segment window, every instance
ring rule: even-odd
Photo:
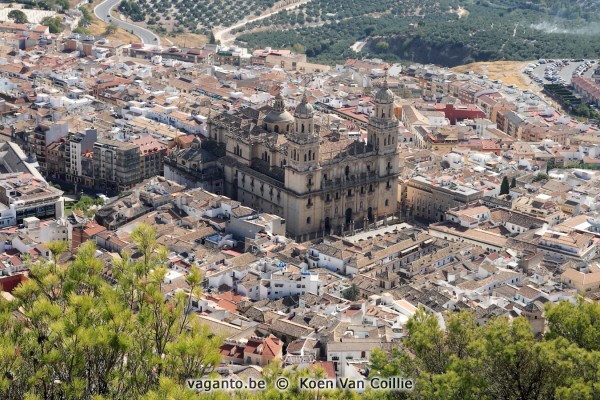
[[[389,201],[387,198],[385,201],[385,206],[388,206],[389,205]]]
[[[308,225],[309,224],[311,223],[311,217],[307,217],[306,221]]]

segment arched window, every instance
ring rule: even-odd
[[[304,154],[304,159],[305,163],[307,160],[307,156],[308,155]]]
[[[279,126],[277,125],[275,125],[274,129],[275,133],[279,133]]]
[[[313,151],[309,150],[308,155],[308,159],[311,160],[312,160],[312,152]]]
[[[303,123],[301,126],[301,133],[304,133],[305,131],[305,126]]]
[[[307,217],[306,221],[308,225],[309,224],[311,223],[311,217]]]
[[[346,166],[345,169],[345,175],[347,179],[349,176],[350,169],[349,166]]]
[[[389,205],[389,201],[387,198],[385,201],[385,206],[388,206]]]

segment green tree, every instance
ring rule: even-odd
[[[295,43],[293,47],[294,52],[298,54],[304,54],[306,50],[302,44],[298,43]]]
[[[533,182],[544,181],[542,180],[547,180],[550,178],[548,174],[546,173],[540,172],[534,177]]]
[[[79,10],[81,11],[82,15],[78,24],[78,27],[80,27],[84,28],[90,24],[91,24],[93,18],[89,10],[85,7],[80,7]]]
[[[381,40],[376,43],[374,50],[378,53],[385,53],[388,51],[389,47],[389,43],[386,41]]]
[[[8,13],[7,17],[12,20],[16,23],[21,24],[28,23],[28,19],[26,14],[22,11],[21,10],[13,9]]]
[[[30,278],[14,290],[15,301],[11,302],[0,299],[0,328],[3,333],[0,343],[0,399],[38,398],[43,399],[141,398],[154,393],[161,393],[165,386],[174,386],[182,398],[192,398],[194,393],[185,391],[184,379],[209,374],[220,361],[219,348],[222,340],[194,318],[189,308],[189,296],[183,292],[166,302],[161,286],[166,270],[159,258],[151,258],[149,262],[150,273],[144,277],[135,272],[143,270],[142,260],[136,261],[126,256],[112,266],[116,283],[113,287],[103,277],[104,262],[96,257],[96,249],[93,242],[86,242],[79,248],[74,261],[67,265],[59,265],[41,259],[35,262],[29,262]],[[189,276],[188,281],[193,291],[200,281],[198,272]],[[59,253],[59,244],[49,246]],[[19,318],[12,317],[18,312]]]
[[[140,224],[135,227],[130,236],[132,241],[137,247],[137,249],[142,255],[140,276],[146,277],[153,265],[163,263],[166,259],[166,253],[164,247],[159,247],[156,237],[156,230],[153,226],[146,224]]]
[[[357,301],[359,297],[360,293],[360,291],[356,284],[352,284],[349,288],[345,289],[342,293],[342,296],[346,299],[352,301]]]
[[[600,304],[593,302],[588,302],[581,296],[576,304],[566,301],[562,301],[556,304],[547,303],[545,310],[545,314],[548,324],[549,331],[546,337],[548,339],[562,337],[584,349],[589,350],[600,350]]]
[[[61,19],[60,17],[54,17],[46,16],[48,17],[44,17],[41,21],[41,25],[48,26],[50,33],[59,33],[63,31]]]
[[[500,195],[502,195],[509,194],[510,190],[508,177],[504,176],[501,183],[500,191]]]
[[[511,188],[515,188],[517,186],[516,177],[513,176],[511,180],[511,184],[510,186]]]
[[[58,262],[62,254],[68,250],[69,246],[67,241],[61,240],[57,240],[46,243],[46,245],[51,252],[52,257],[53,261],[54,271],[55,272],[58,265]]]
[[[115,34],[118,30],[118,26],[114,23],[109,23],[105,28],[104,34],[108,36],[111,35]]]
[[[103,198],[98,198],[94,199],[86,195],[82,195],[80,199],[74,204],[71,209],[80,211],[86,216],[91,218],[95,213],[96,208],[104,203]]]

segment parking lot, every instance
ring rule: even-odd
[[[557,84],[570,85],[572,76],[576,73],[585,77],[591,77],[598,65],[597,60],[568,59],[556,60],[542,60],[531,63],[523,72],[531,77],[537,83],[541,85],[555,83]]]

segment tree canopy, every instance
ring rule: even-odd
[[[21,10],[13,9],[8,13],[7,17],[12,20],[16,23],[21,24],[28,23],[28,19],[26,14],[22,11]]]
[[[500,191],[500,195],[509,194],[510,190],[510,186],[509,181],[507,176],[504,176],[501,183]]]
[[[41,399],[138,398],[160,388],[161,383],[170,382],[183,388],[186,378],[201,376],[211,371],[221,358],[217,350],[222,340],[190,316],[191,293],[198,295],[200,279],[199,271],[195,270],[187,278],[192,290],[189,294],[179,293],[170,301],[165,301],[161,286],[165,273],[165,252],[149,237],[154,231],[142,224],[133,231],[138,248],[148,256],[134,260],[127,254],[116,260],[112,266],[115,285],[108,283],[103,275],[104,262],[95,257],[96,250],[93,242],[87,242],[78,249],[75,260],[67,265],[56,265],[58,256],[51,261],[41,260],[30,262],[30,278],[13,291],[15,301],[0,300],[0,328],[3,333],[0,346],[0,399],[37,398]],[[63,245],[49,244],[53,252],[65,251]]]
[[[372,374],[413,377],[417,379],[415,392],[410,394],[413,398],[440,399],[465,399],[469,398],[486,399],[592,399],[600,397],[600,388],[597,377],[600,372],[600,335],[600,305],[596,303],[587,303],[581,299],[577,304],[563,302],[545,307],[550,329],[542,339],[537,339],[531,332],[531,327],[527,319],[521,317],[510,320],[505,317],[496,318],[481,327],[471,312],[463,311],[446,315],[446,331],[440,327],[439,317],[420,308],[407,324],[408,338],[389,355],[381,350],[374,351],[371,361]]]
[[[49,28],[50,33],[59,33],[63,31],[61,19],[60,17],[54,17],[46,16],[48,17],[44,17],[41,21],[41,25],[48,26]]]

